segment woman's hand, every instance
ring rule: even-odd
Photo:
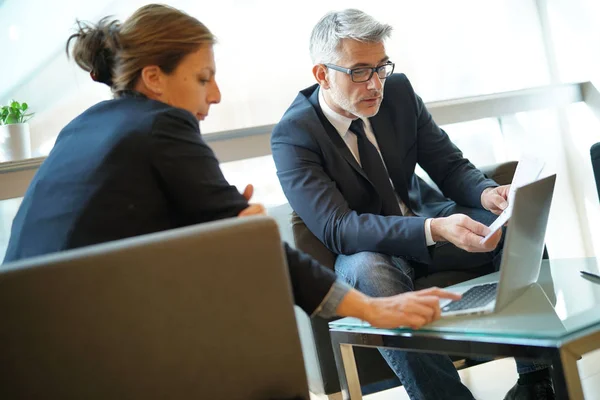
[[[248,184],[245,188],[243,194],[244,198],[249,202],[251,198],[253,195],[254,189],[252,184]]]
[[[440,299],[448,299],[457,300],[461,298],[461,295],[442,290],[436,287],[417,291],[404,293],[392,297],[376,298],[370,298],[371,306],[367,307],[364,319],[374,327],[387,328],[393,328],[401,326],[408,326],[413,329],[417,329],[440,318],[441,311],[439,305]]]
[[[456,300],[460,299],[461,295],[434,287],[418,291],[405,293],[390,297],[372,298],[353,289],[343,298],[338,307],[337,314],[341,316],[350,316],[362,319],[370,323],[373,327],[384,328],[396,328],[402,326],[407,326],[413,329],[417,329],[438,319],[441,313],[439,303],[440,299],[449,299]]]
[[[256,215],[267,215],[265,207],[261,204],[255,203],[253,204],[249,204],[249,207],[241,211],[238,215],[238,217],[244,217]],[[248,184],[245,188],[243,194],[247,201],[249,201],[253,195],[254,188],[252,184]]]
[[[244,217],[256,215],[261,215],[265,216],[267,215],[265,207],[261,204],[255,203],[256,204],[251,204],[245,209],[241,211],[238,215],[238,217]]]

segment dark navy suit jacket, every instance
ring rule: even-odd
[[[335,254],[353,254],[364,250],[393,255],[424,263],[431,263],[431,255],[426,245],[424,222],[426,218],[436,216],[452,204],[450,199],[461,205],[481,208],[480,195],[486,187],[498,185],[488,179],[468,161],[433,120],[420,97],[416,95],[404,74],[395,74],[386,79],[384,97],[378,114],[369,119],[390,177],[398,195],[417,216],[409,217],[381,215],[382,200],[339,134],[324,116],[318,103],[318,84],[301,91],[272,132],[271,145],[279,179],[290,204],[314,234]],[[426,171],[442,192],[433,188],[414,174],[417,163]]]
[[[4,262],[8,262],[54,252],[166,230],[199,223],[237,216],[248,204],[245,198],[225,180],[214,154],[201,137],[198,122],[191,113],[145,97],[133,92],[121,98],[99,103],[78,116],[61,131],[53,149],[32,180],[13,223],[10,240]],[[308,257],[285,246],[296,303],[310,313],[321,303],[335,279],[335,275]]]

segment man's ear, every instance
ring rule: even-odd
[[[315,66],[314,64],[312,71],[315,78],[319,84],[323,89],[329,89],[330,85],[329,82],[328,69],[325,65],[321,64],[316,64]]]
[[[141,72],[141,79],[145,87],[153,94],[158,97],[163,94],[164,79],[162,70],[157,65],[151,65],[143,68]]]

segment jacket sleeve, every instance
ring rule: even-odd
[[[247,200],[232,186],[225,179],[213,152],[201,138],[197,122],[183,110],[174,109],[159,116],[154,125],[150,144],[151,148],[152,166],[155,170],[169,198],[186,218],[188,223],[198,223],[233,217],[248,206]],[[336,278],[335,274],[307,255],[294,250],[284,243],[284,247],[288,265],[295,303],[310,315],[316,310],[326,297]]]
[[[170,202],[175,206],[184,224],[193,224],[237,216],[242,210],[248,207],[248,203],[235,187],[229,184],[223,175],[218,162],[213,152],[201,137],[198,124],[192,115],[186,111],[178,109],[172,109],[156,117],[150,137],[150,154],[152,167]]]
[[[310,316],[319,311],[320,307],[325,300],[331,289],[333,284],[336,280],[336,276],[334,272],[323,266],[309,256],[292,248],[285,242],[284,247],[288,264],[295,304],[301,307]]]
[[[431,255],[427,247],[424,228],[425,218],[419,217],[384,216],[367,213],[360,214],[351,208],[340,191],[325,170],[324,166],[325,162],[318,145],[302,122],[284,121],[278,124],[273,131],[271,145],[279,179],[289,203],[302,219],[313,234],[331,251],[337,254],[352,254],[364,251],[376,252],[403,257],[423,263],[431,263]]]
[[[464,158],[462,153],[458,147],[454,145],[446,133],[436,124],[421,98],[415,93],[409,81],[405,78],[404,82],[407,86],[407,92],[411,98],[411,102],[414,106],[417,122],[417,134],[418,162],[438,186],[445,196],[453,200],[460,205],[476,208],[482,208],[481,201],[481,194],[485,188],[499,186],[496,182],[485,177],[468,159]]]

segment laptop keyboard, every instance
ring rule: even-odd
[[[473,287],[463,294],[460,300],[451,302],[442,308],[442,312],[446,312],[457,311],[481,307],[486,305],[490,302],[495,299],[497,290],[497,283],[493,283],[489,284],[484,284]]]

